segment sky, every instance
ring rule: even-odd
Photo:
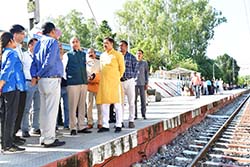
[[[227,23],[224,23],[215,28],[215,32],[214,39],[210,40],[207,52],[207,56],[214,59],[219,55],[223,55],[225,53],[237,60],[238,65],[241,66],[240,75],[250,75],[250,5],[250,0],[210,0],[210,4],[218,10],[222,11],[223,16],[227,17]],[[66,15],[70,10],[75,9],[83,13],[85,18],[93,18],[87,3],[87,0],[40,0],[40,10],[41,22],[44,22],[47,17],[56,17],[59,15]],[[28,0],[5,0],[1,2],[0,19],[0,30],[8,30],[11,25],[16,23],[23,25],[28,29],[28,20],[29,16],[27,13],[27,4]],[[88,0],[99,24],[103,20],[107,20],[112,29],[114,30],[118,29],[118,25],[116,21],[114,13],[118,10],[122,9],[123,5],[127,0]]]

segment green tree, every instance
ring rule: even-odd
[[[128,1],[124,5],[124,9],[117,12],[118,21],[120,24],[120,28],[118,36],[127,39],[129,35],[132,50],[140,48],[146,52],[145,57],[151,62],[154,67],[165,66],[175,67],[180,62],[186,60],[184,59],[192,58],[198,66],[198,70],[203,68],[196,59],[197,56],[199,60],[203,60],[199,56],[205,57],[206,50],[208,45],[208,41],[213,38],[214,32],[214,28],[227,20],[222,15],[222,13],[209,6],[208,0],[199,0],[195,1],[191,0],[135,0],[133,1]]]
[[[250,75],[245,75],[247,76],[239,76],[238,79],[238,84],[241,86],[245,86],[250,85]]]
[[[216,66],[217,64],[221,71],[221,76],[218,76],[223,79],[224,82],[231,84],[237,84],[238,82],[238,77],[240,68],[237,63],[237,62],[234,58],[229,56],[228,54],[223,54],[225,55],[218,56],[216,59]]]
[[[79,37],[82,46],[85,47],[90,47],[91,45],[91,34],[86,23],[86,21],[81,12],[75,11],[77,10],[73,10],[65,16],[59,16],[59,17],[54,19],[53,21],[62,32],[62,36],[60,37],[60,41],[64,43],[69,43],[69,40],[74,36],[75,36]]]
[[[98,28],[94,19],[87,19],[86,23],[87,25],[88,30],[89,28],[90,36],[90,44],[91,42],[90,46],[93,48],[97,48],[97,44],[96,39],[98,35]]]
[[[109,26],[107,21],[105,20],[103,20],[99,26],[98,31],[98,35],[96,37],[96,47],[99,51],[103,51],[103,39],[106,37],[112,37],[114,40],[116,36],[115,32],[113,35],[111,27]]]

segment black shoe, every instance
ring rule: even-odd
[[[89,131],[88,128],[85,128],[81,130],[78,130],[78,133],[92,133],[92,131]]]
[[[4,153],[9,154],[14,153],[21,152],[25,151],[25,148],[21,148],[15,145],[12,145],[11,147],[4,149]]]
[[[46,148],[51,147],[56,147],[60,146],[65,145],[66,142],[64,141],[59,141],[57,138],[53,143],[49,144],[44,144],[45,149]]]
[[[41,133],[40,129],[36,129],[38,130],[35,130],[31,133],[35,134],[40,135]]]
[[[64,126],[64,123],[62,122],[58,122],[59,127],[60,126]]]
[[[109,120],[109,123],[116,123],[116,120]]]
[[[135,117],[134,120],[137,120],[139,118]]]
[[[22,138],[19,136],[14,136],[14,139],[17,140],[22,140],[20,141],[26,142],[26,139]]]
[[[120,127],[116,127],[114,132],[117,133],[121,132],[122,128]]]
[[[13,140],[14,144],[18,145],[18,146],[26,144],[25,143],[25,141],[23,140],[20,139],[22,138],[14,138]]]
[[[147,119],[144,115],[143,119],[146,120]]]
[[[135,128],[135,126],[134,122],[129,122],[128,127],[131,128]]]
[[[30,137],[30,135],[28,131],[24,131],[23,133],[22,131],[22,137]]]
[[[109,128],[101,127],[103,128],[101,128],[97,131],[98,133],[107,132],[109,131]]]
[[[74,135],[72,136],[77,135],[77,131],[75,130],[71,130],[70,135]]]
[[[125,126],[123,122],[120,124],[122,124],[122,128],[125,128]],[[114,125],[114,128],[116,128],[116,125]]]

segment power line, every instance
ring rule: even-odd
[[[247,4],[246,0],[242,1],[244,2],[244,6],[246,18],[247,23],[249,32],[249,36],[250,34],[250,25],[249,18],[250,20],[248,13],[249,15],[247,8]]]
[[[86,1],[91,12],[94,20],[95,20],[96,26],[99,27],[97,20],[92,9],[90,4],[88,0],[86,0]]]

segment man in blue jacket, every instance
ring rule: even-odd
[[[56,29],[54,24],[50,22],[46,22],[42,27],[42,31],[43,35],[41,39],[36,43],[34,50],[34,56],[30,71],[32,78],[32,85],[35,85],[38,81],[38,87],[40,94],[40,126],[41,132],[40,143],[46,147],[54,147],[63,145],[66,143],[63,141],[59,141],[56,137],[55,131],[56,127],[56,122],[58,111],[60,97],[61,85],[61,79],[63,75],[63,66],[62,62],[60,58],[60,54],[59,45],[57,40]]]

